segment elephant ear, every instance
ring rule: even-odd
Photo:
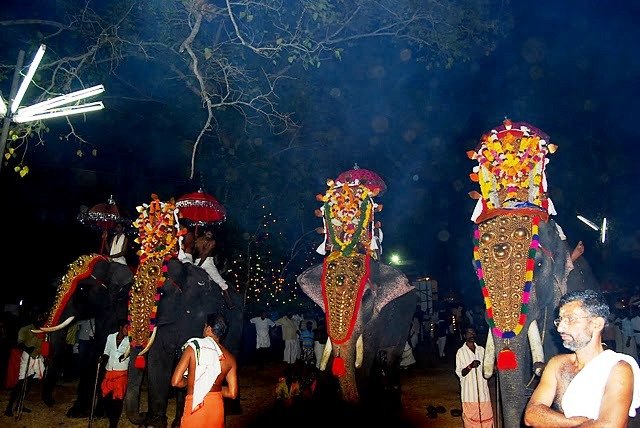
[[[323,268],[322,264],[311,267],[298,276],[297,281],[304,293],[315,303],[324,310],[324,304],[321,286],[321,277]]]
[[[415,291],[415,287],[411,285],[407,277],[400,271],[388,265],[380,263],[379,266],[379,275],[375,281],[376,288],[375,311],[378,314],[387,304],[404,295],[407,293]]]

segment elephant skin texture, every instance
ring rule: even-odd
[[[371,391],[371,372],[382,350],[386,357],[386,366],[393,371],[394,367],[398,368],[417,301],[417,295],[405,275],[393,267],[373,262],[378,265],[372,268],[372,274],[362,298],[352,334],[346,342],[332,348],[333,357],[339,356],[344,359],[346,374],[338,379],[343,401],[352,402],[362,402],[368,399],[367,392]],[[303,291],[317,304],[326,311],[323,300],[321,283],[322,265],[317,265],[304,272],[297,279]],[[361,334],[363,342],[363,358],[361,367],[356,369],[355,364],[357,339]]]
[[[494,336],[496,354],[506,346],[515,353],[517,360],[517,368],[512,370],[501,370],[497,372],[499,389],[498,397],[505,427],[523,427],[523,414],[527,403],[539,379],[534,373],[532,352],[527,333],[532,322],[536,319],[542,341],[545,361],[563,350],[553,322],[557,315],[559,299],[568,291],[583,289],[599,289],[599,285],[584,259],[578,259],[575,264],[570,259],[571,250],[565,240],[561,239],[558,228],[552,219],[547,222],[541,221],[539,225],[539,249],[536,253],[533,281],[531,290],[527,320],[522,330],[517,336],[506,341]],[[484,358],[491,358],[488,364],[492,366],[495,355],[488,355]]]

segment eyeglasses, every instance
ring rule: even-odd
[[[570,325],[574,323],[575,321],[579,319],[592,318],[593,316],[573,317],[569,316],[571,317],[560,317],[554,320],[553,322],[556,327],[558,327],[563,321],[567,321],[565,322]]]

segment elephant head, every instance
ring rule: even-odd
[[[68,270],[59,281],[54,302],[51,308],[46,323],[35,332],[45,332],[49,351],[50,363],[47,372],[47,380],[42,393],[47,397],[51,398],[59,372],[64,363],[64,355],[61,351],[64,346],[67,326],[76,320],[95,318],[94,353],[102,352],[107,336],[115,330],[118,320],[126,317],[128,293],[133,280],[133,272],[128,266],[115,262],[111,262],[103,256],[95,254],[81,256],[69,265]],[[78,396],[74,408],[79,412],[86,412],[90,405],[90,392],[93,379],[91,378],[95,373],[95,369],[90,371],[93,375],[82,370],[78,390]]]
[[[570,288],[597,286],[593,278],[585,268],[575,273],[570,251],[562,230],[549,216],[555,212],[552,202],[547,196],[547,183],[545,174],[546,156],[556,150],[546,134],[525,123],[515,124],[506,119],[504,124],[484,136],[478,149],[468,154],[478,162],[471,179],[480,183],[481,194],[473,193],[478,200],[472,219],[476,224],[474,235],[474,264],[485,302],[487,321],[491,329],[488,336],[484,365],[485,378],[492,375],[497,357],[499,396],[509,398],[502,401],[502,411],[506,427],[521,426],[524,409],[544,365],[545,357],[558,352],[552,333],[554,316],[559,299]]]
[[[381,234],[375,227],[374,213],[382,208],[372,200],[384,187],[384,183],[374,172],[357,168],[340,175],[336,181],[329,180],[327,193],[317,196],[325,204],[315,213],[323,218],[325,240],[318,251],[327,255],[322,265],[310,268],[298,277],[298,282],[304,292],[325,311],[328,337],[320,368],[325,369],[328,358],[333,355],[332,371],[339,379],[342,396],[345,401],[356,402],[360,399],[355,370],[361,367],[360,374],[368,375],[378,351],[387,350],[387,363],[394,364],[399,361],[406,339],[417,297],[407,279],[402,273],[373,259],[379,259]]]

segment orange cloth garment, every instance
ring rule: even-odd
[[[204,427],[213,428],[224,428],[224,408],[222,392],[209,392],[205,397],[203,404],[191,412],[193,395],[187,395],[185,399],[185,410],[181,422],[180,428],[200,428]]]
[[[462,412],[463,410],[462,419],[464,428],[493,428],[494,425],[493,420],[493,414],[491,404],[490,402],[462,402]]]
[[[112,399],[123,400],[125,395],[127,385],[128,377],[128,372],[125,370],[120,371],[118,370],[111,370],[107,371],[101,385],[101,389],[103,397],[108,395],[111,391],[112,395]]]

